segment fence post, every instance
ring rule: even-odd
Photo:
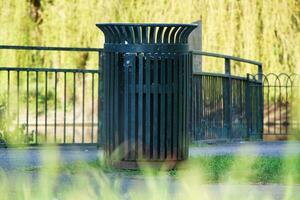
[[[263,76],[262,65],[260,65],[262,64],[258,65],[258,81],[260,82],[259,93],[259,112],[260,120],[259,118],[260,125],[259,129],[261,129],[257,131],[259,131],[261,135],[260,136],[261,138],[259,139],[263,139],[263,133],[264,117],[264,105],[263,88]]]
[[[228,139],[231,139],[232,133],[231,134],[232,128],[232,103],[231,98],[232,90],[231,92],[232,87],[231,78],[231,65],[230,60],[229,58],[225,58],[225,73],[226,77],[225,79],[225,83],[223,87],[223,103],[224,117],[224,121],[227,129],[227,133],[226,134]]]
[[[189,43],[190,50],[197,50],[202,51],[202,23],[199,19],[198,21],[193,22],[193,24],[197,24],[198,25],[196,29],[193,30],[188,39],[188,45]],[[192,61],[193,59],[193,67],[192,65],[193,72],[202,72],[202,56],[198,56],[193,56]]]
[[[104,114],[103,110],[104,100],[103,94],[104,94],[103,88],[104,89],[103,81],[104,65],[104,60],[103,62],[104,57],[101,51],[99,51],[98,60],[98,122],[97,141],[97,148],[99,149],[100,145],[102,147],[105,142],[104,126]]]

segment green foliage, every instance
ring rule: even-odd
[[[210,157],[212,156],[209,156],[205,157],[199,157],[193,158],[189,161],[191,164],[191,166],[193,166],[201,168],[205,176],[207,181],[221,181],[229,170],[232,165],[234,160],[234,156],[216,156]]]
[[[284,162],[282,158],[278,157],[258,157],[256,161],[251,169],[253,173],[251,180],[254,182],[262,183],[275,182],[281,182],[282,179],[283,167]]]
[[[19,126],[16,125],[14,114],[10,113],[8,115],[7,108],[7,103],[6,99],[2,96],[0,96],[0,144],[5,146],[11,144],[21,144],[33,142],[33,135],[32,133],[27,135],[25,133],[25,127],[21,125]]]
[[[290,174],[293,178],[293,183],[300,183],[300,158],[297,156],[276,157],[268,156],[250,157],[241,156],[243,157],[228,155],[222,156],[209,156],[205,157],[193,158],[190,162],[194,163],[191,166],[202,168],[207,181],[217,182],[224,181],[231,175],[230,171],[233,170],[235,171],[240,170],[240,176],[234,177],[236,181],[248,182],[253,183],[285,183],[285,178]],[[252,161],[250,165],[246,163],[248,160]],[[239,162],[243,160],[245,162]],[[291,172],[291,166],[293,169]]]
[[[0,36],[0,44],[6,44],[60,46],[98,47],[103,43],[103,37],[101,33],[95,26],[95,22],[171,22],[188,23],[201,19],[203,24],[203,50],[228,54],[263,61],[265,72],[296,72],[297,67],[300,63],[300,54],[299,45],[294,45],[300,43],[300,4],[298,0],[281,1],[275,0],[230,1],[226,0],[213,1],[209,0],[188,0],[183,3],[179,0],[168,1],[162,0],[147,0],[143,1],[137,0],[71,0],[42,0],[28,1],[11,0],[0,2],[0,21],[1,25]],[[54,66],[58,67],[97,68],[97,54],[58,52],[35,52],[31,53],[22,51],[2,51],[0,65],[33,65]],[[208,70],[220,71],[223,67],[223,60],[204,59],[204,68]],[[237,63],[233,63],[235,73],[255,72],[250,67]]]
[[[179,178],[188,172],[192,169],[195,169],[195,173],[202,173],[202,183],[209,183],[224,182],[228,181],[228,177],[232,175],[232,171],[237,172],[237,165],[240,165],[240,176],[235,177],[234,181],[249,183],[260,183],[264,184],[271,183],[279,183],[283,184],[286,182],[285,177],[292,173],[294,183],[300,184],[300,158],[296,156],[288,156],[284,157],[272,156],[260,156],[256,157],[250,156],[251,157],[228,155],[220,155],[218,156],[207,156],[193,157],[182,166],[177,169],[168,171],[162,171],[159,169],[154,169],[144,168],[136,170],[120,169],[113,168],[107,165],[101,160],[94,161],[86,163],[87,162],[78,162],[73,164],[59,165],[58,168],[62,173],[68,173],[76,175],[76,174],[93,170],[100,170],[108,174],[111,174],[123,176],[138,176],[155,177],[164,175],[165,176],[170,176],[175,178]],[[242,165],[238,164],[240,160],[253,160],[249,168],[243,163]],[[31,168],[27,171],[39,171],[41,168]],[[292,167],[294,171],[290,171]]]

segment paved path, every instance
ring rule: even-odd
[[[69,147],[63,147],[58,150],[52,147],[32,147],[28,148],[10,148],[6,149],[2,148],[0,150],[0,167],[5,170],[29,169],[43,166],[43,159],[47,160],[52,159],[53,155],[57,155],[57,160],[54,161],[64,164],[69,164],[80,161],[87,162],[96,160],[101,157],[102,150],[97,150],[96,147],[81,148]]]
[[[278,141],[280,142],[244,142],[227,144],[215,145],[209,145],[201,147],[194,147],[190,148],[190,155],[192,156],[205,155],[223,155],[230,154],[253,155],[275,156],[290,155],[300,155],[300,142],[284,142]]]
[[[258,155],[279,156],[288,154],[289,155],[300,155],[300,142],[251,142],[247,143],[236,143],[228,144],[210,145],[199,147],[190,147],[190,156],[217,155],[235,154],[250,155]],[[6,170],[13,170],[17,169],[28,168],[41,167],[44,163],[40,159],[49,157],[51,153],[56,152],[56,148],[36,147],[30,148],[7,148],[9,149],[0,148],[0,167]],[[81,148],[68,147],[64,147],[59,149],[59,158],[58,162],[66,164],[81,161],[91,161],[96,160],[103,154],[102,150],[98,150],[94,147]]]

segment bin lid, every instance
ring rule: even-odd
[[[199,25],[194,24],[158,23],[97,23],[96,26],[104,33],[105,39],[105,43],[120,44],[187,44],[189,34]]]

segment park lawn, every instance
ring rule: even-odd
[[[83,174],[90,171],[101,171],[107,174],[119,176],[134,177],[165,176],[169,176],[175,179],[183,178],[189,173],[194,173],[201,178],[201,183],[217,183],[228,182],[241,183],[264,184],[274,183],[283,184],[300,184],[300,156],[257,156],[259,157],[249,156],[217,155],[219,156],[204,156],[192,157],[184,164],[177,169],[166,171],[148,169],[134,170],[124,170],[111,168],[107,166],[100,160],[89,162],[78,162],[73,164],[59,165],[57,167],[59,172],[76,175],[77,174]],[[29,171],[33,171],[40,170],[40,168],[30,168]]]

